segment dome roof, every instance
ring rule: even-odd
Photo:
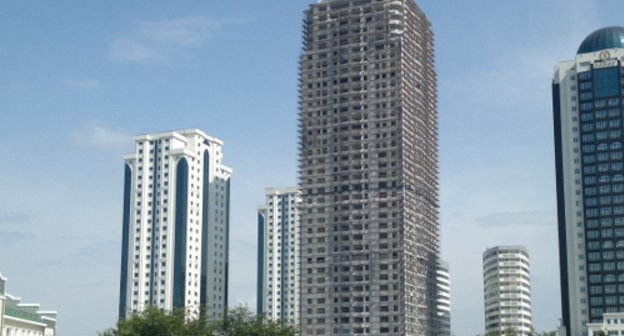
[[[624,27],[616,26],[612,26],[599,29],[587,36],[578,49],[577,54],[587,53],[612,48],[624,48]]]

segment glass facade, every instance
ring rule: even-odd
[[[624,171],[622,143],[624,139],[622,135],[622,69],[618,63],[613,66],[600,68],[600,63],[596,63],[593,70],[578,73],[577,81],[580,115],[582,177],[583,195],[586,253],[587,288],[590,320],[594,322],[602,321],[602,313],[609,312],[624,311]]]
[[[185,307],[186,258],[187,250],[186,246],[187,238],[187,210],[188,204],[187,200],[188,194],[188,164],[186,159],[182,157],[177,164],[176,193],[175,247],[174,266],[173,308],[180,308]]]
[[[130,214],[131,202],[132,169],[127,163],[124,168],[124,177],[123,220],[122,243],[121,271],[120,292],[119,315],[120,318],[125,318],[127,313],[126,311],[127,293],[127,284],[129,240]]]

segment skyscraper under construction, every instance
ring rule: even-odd
[[[433,40],[430,22],[412,0],[321,0],[309,7],[304,16],[303,49],[300,61],[300,116],[299,181],[302,194],[301,221],[301,335],[431,335],[435,333],[436,286],[436,265],[438,253],[438,189],[436,83]]]

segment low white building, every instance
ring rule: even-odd
[[[55,336],[57,311],[41,311],[39,304],[29,304],[21,303],[21,299],[6,293],[5,288],[7,279],[0,274],[0,336]]]
[[[624,335],[624,312],[617,312],[615,313],[604,313],[602,323],[587,323],[588,336],[609,335]]]

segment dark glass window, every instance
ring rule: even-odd
[[[594,115],[591,113],[582,113],[581,116],[581,121],[590,121],[594,120]]]
[[[616,117],[620,115],[620,110],[618,109],[609,109],[608,112],[609,116],[612,117]]]
[[[580,99],[583,100],[590,100],[594,97],[593,96],[592,92],[584,92],[580,94]]]
[[[589,282],[592,283],[601,283],[602,281],[602,277],[601,275],[593,274],[589,276]]]
[[[591,89],[592,85],[591,82],[584,82],[580,83],[580,89],[582,90],[586,90]]]
[[[602,287],[603,286],[590,286],[590,293],[593,294],[601,294],[603,292]]]
[[[581,111],[591,111],[593,108],[593,104],[591,103],[582,103],[580,106]]]
[[[594,70],[594,95],[598,98],[602,97],[615,96],[619,95],[619,69],[616,67],[607,68],[597,69]]]
[[[586,80],[591,79],[591,72],[587,71],[583,72],[578,73],[578,79],[581,80]]]

